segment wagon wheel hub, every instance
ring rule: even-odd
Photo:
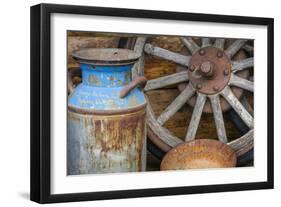
[[[217,93],[221,91],[228,83],[230,79],[231,73],[231,62],[225,52],[218,48],[214,47],[205,47],[194,53],[192,56],[188,73],[189,73],[189,77],[191,82],[193,86],[198,92],[209,95]]]
[[[215,66],[212,62],[208,61],[204,62],[203,62],[200,67],[199,70],[202,76],[206,78],[212,78],[214,74],[214,66]]]

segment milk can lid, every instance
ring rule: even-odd
[[[135,52],[133,50],[116,48],[87,48],[79,50],[73,52],[72,57],[79,63],[89,64],[94,65],[126,65],[131,64],[137,61],[140,56]]]

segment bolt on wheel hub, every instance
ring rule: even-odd
[[[230,78],[231,72],[231,62],[227,55],[219,48],[211,47],[205,47],[196,52],[191,58],[191,62],[188,73],[191,82],[194,87],[198,92],[209,95],[217,93],[223,89],[228,83]]]

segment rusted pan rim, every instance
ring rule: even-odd
[[[146,103],[135,107],[123,109],[117,110],[101,110],[85,109],[77,108],[73,106],[68,105],[68,110],[73,112],[81,114],[98,115],[115,115],[131,113],[141,110],[145,108],[147,104]]]
[[[161,163],[160,170],[176,170],[193,169],[214,168],[218,168],[235,167],[236,165],[237,159],[235,151],[227,145],[219,141],[210,139],[199,139],[177,145],[176,147],[172,149],[166,154]]]
[[[131,64],[137,61],[140,56],[132,50],[127,49],[107,48],[87,48],[76,51],[74,51],[72,55],[75,60],[79,63],[89,64],[94,65],[126,65]]]

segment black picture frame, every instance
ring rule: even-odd
[[[274,109],[273,104],[274,86],[273,72],[274,53],[274,20],[270,18],[203,14],[160,11],[111,8],[80,6],[47,4],[40,4],[31,7],[31,35],[30,39],[31,45],[31,150],[30,154],[31,164],[30,184],[31,200],[41,203],[80,201],[127,198],[187,194],[248,190],[261,189],[270,189],[274,187],[274,149],[273,145],[274,119]],[[51,145],[50,141],[51,119],[51,100],[52,96],[51,92],[50,49],[50,31],[51,33],[50,16],[53,13],[59,13],[123,17],[143,18],[169,20],[175,20],[201,22],[212,23],[231,23],[236,24],[259,25],[267,26],[268,42],[267,55],[268,61],[267,65],[268,81],[267,89],[268,95],[267,99],[268,101],[268,116],[267,125],[268,129],[267,140],[267,181],[263,182],[258,182],[231,184],[177,187],[146,189],[114,191],[77,193],[71,194],[50,194],[50,171],[51,167],[50,156]]]

